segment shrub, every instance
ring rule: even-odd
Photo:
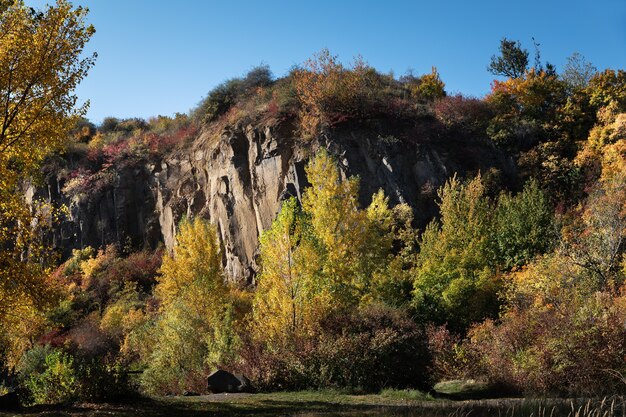
[[[130,385],[126,371],[119,365],[107,363],[106,358],[98,357],[86,357],[78,361],[76,372],[78,383],[77,396],[80,400],[87,401],[117,401],[128,397],[134,395],[134,391]]]
[[[468,364],[465,360],[466,356],[463,351],[462,341],[459,335],[450,332],[446,326],[439,326],[429,325],[426,330],[429,351],[431,355],[432,359],[429,369],[429,374],[434,381],[451,380],[464,378],[468,373]]]
[[[254,68],[243,78],[234,78],[226,81],[220,84],[210,91],[206,98],[203,99],[198,106],[192,113],[192,118],[201,123],[207,123],[215,120],[220,116],[224,114],[240,100],[254,92],[259,88],[268,86],[272,84],[272,75],[268,66],[263,65]]]
[[[55,404],[75,400],[94,401],[117,400],[128,396],[132,392],[125,372],[119,365],[110,365],[107,357],[95,356],[72,355],[58,348],[54,348],[48,345],[36,345],[24,354],[17,368],[20,385],[27,390],[28,401],[40,404]]]
[[[298,338],[280,350],[267,349],[261,344],[256,345],[245,343],[241,351],[242,360],[235,368],[252,378],[257,387],[268,390],[274,389],[343,388],[349,387],[374,392],[386,387],[403,388],[429,388],[430,382],[426,370],[429,363],[429,356],[424,333],[403,311],[379,305],[371,305],[351,311],[336,312],[323,321],[321,332]]]
[[[489,105],[485,101],[478,99],[457,94],[458,95],[444,97],[434,102],[433,107],[433,111],[437,119],[448,129],[472,133],[484,133],[492,115]]]
[[[78,391],[77,377],[73,357],[59,349],[54,349],[47,347],[37,347],[27,353],[20,367],[20,377],[24,387],[28,390],[33,402],[41,404],[53,404],[67,402],[76,398]]]
[[[429,358],[424,332],[402,311],[374,304],[349,313],[337,314],[330,317],[323,323],[322,337],[312,364],[315,371],[319,376],[319,386],[360,387],[368,391],[378,391],[384,387],[403,388],[429,388],[429,381],[425,373]]]
[[[328,50],[324,49],[306,62],[303,67],[295,70],[292,74],[293,81],[300,106],[299,120],[301,133],[306,139],[318,134],[320,129],[330,127],[348,119],[361,119],[372,116],[376,111],[377,104],[384,82],[384,78],[358,56],[350,68],[345,68]]]
[[[490,320],[473,328],[466,347],[472,351],[483,372],[490,380],[515,391],[527,393],[590,396],[623,393],[625,389],[622,378],[625,371],[623,359],[626,354],[626,332],[623,325],[626,315],[623,306],[623,300],[614,300],[606,294],[597,294],[585,300],[577,297],[554,306],[533,307],[523,310],[514,309],[507,312],[498,324]]]
[[[416,77],[412,75],[405,76],[401,80],[405,86],[409,91],[414,99],[423,102],[431,102],[435,100],[440,99],[446,96],[446,93],[444,89],[445,85],[441,80],[436,67],[432,67],[431,73]]]

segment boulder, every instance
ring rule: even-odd
[[[17,393],[13,391],[1,396],[0,397],[0,410],[15,410],[20,408],[20,403],[19,398]]]
[[[238,376],[223,370],[217,370],[208,376],[207,381],[207,387],[209,392],[216,393],[235,393],[250,392],[253,390],[249,379],[242,375]]]

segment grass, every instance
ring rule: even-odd
[[[357,395],[335,390],[288,392],[253,394],[225,394],[191,397],[173,397],[145,399],[125,404],[83,404],[59,406],[39,406],[26,409],[18,413],[0,412],[0,417],[18,416],[35,417],[51,416],[66,417],[162,417],[179,416],[192,417],[209,416],[232,417],[259,416],[267,417],[272,416],[329,417],[334,416],[351,417],[361,416],[384,417],[484,417],[489,416],[512,417],[605,417],[626,416],[626,409],[623,400],[574,401],[559,399],[503,399],[460,401],[435,399],[424,393],[412,390],[385,390],[378,394]]]
[[[397,391],[387,390],[380,394],[357,395],[335,390],[246,394],[226,394],[190,397],[165,397],[142,400],[126,404],[81,404],[70,406],[36,406],[17,413],[0,413],[1,417],[15,416],[47,416],[98,417],[103,416],[128,417],[132,416],[147,417],[182,416],[193,417],[216,415],[221,417],[296,415],[302,416],[322,414],[326,416],[346,413],[358,415],[399,415],[405,415],[412,410],[421,408],[421,404],[434,401],[428,396],[418,391],[408,390]]]
[[[147,398],[127,404],[80,404],[69,406],[38,406],[29,408],[17,413],[0,413],[1,417],[15,416],[52,416],[93,417],[107,416],[124,417],[130,416],[147,417],[184,416],[193,417],[216,415],[229,417],[290,415],[311,416],[322,414],[326,416],[337,415],[371,415],[381,416],[396,415],[413,416],[413,411],[422,410],[429,404],[445,412],[442,416],[453,410],[454,406],[442,407],[445,403],[417,390],[396,390],[388,389],[378,394],[357,395],[349,391],[331,390],[245,394],[225,394],[189,397],[173,397]]]

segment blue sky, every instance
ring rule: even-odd
[[[160,114],[170,115],[192,109],[211,88],[228,78],[245,74],[251,68],[262,63],[268,64],[276,76],[283,76],[293,65],[301,63],[317,51],[327,48],[346,63],[358,54],[380,71],[401,75],[411,68],[418,74],[429,72],[432,65],[437,67],[448,91],[480,96],[488,92],[493,76],[485,70],[502,37],[519,40],[533,53],[532,36],[540,43],[542,58],[561,68],[569,55],[577,50],[599,68],[626,68],[626,0],[565,1],[561,0],[491,1],[420,1],[318,0],[314,1],[234,0],[227,1],[197,0],[72,0],[73,4],[90,8],[89,21],[97,30],[87,49],[99,53],[96,65],[78,89],[79,99],[92,101],[87,117],[98,124],[105,116],[146,118]],[[39,7],[51,0],[25,0],[28,5]]]

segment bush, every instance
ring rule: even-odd
[[[585,301],[574,299],[557,306],[522,310],[511,310],[503,316],[499,325],[490,320],[473,328],[466,346],[472,353],[482,368],[482,372],[489,380],[517,392],[538,394],[591,396],[616,394],[625,392],[622,376],[626,370],[623,359],[626,354],[626,332],[623,325],[626,315],[620,301],[613,300],[605,294],[598,294]]]
[[[448,129],[471,133],[485,133],[487,126],[492,115],[491,110],[486,102],[475,98],[463,96],[459,94],[457,95],[444,97],[436,101],[433,105],[433,111],[437,119]]]
[[[76,372],[79,384],[78,389],[78,399],[85,401],[115,401],[133,396],[136,391],[131,387],[126,372],[121,366],[107,363],[100,357],[84,358],[79,362]]]
[[[37,345],[25,353],[16,369],[21,387],[26,389],[28,397],[27,401],[39,404],[53,404],[66,402],[74,400],[97,401],[117,400],[129,396],[132,392],[125,372],[120,366],[108,364],[108,358],[101,356],[96,357],[72,355],[58,348],[54,348],[48,345]]]
[[[371,392],[379,391],[383,388],[429,388],[430,384],[425,370],[430,361],[424,332],[402,311],[374,304],[348,313],[333,315],[323,323],[322,337],[311,365],[319,377],[318,386],[359,387]]]
[[[424,333],[403,311],[377,305],[370,305],[348,312],[336,313],[324,320],[321,331],[317,334],[299,338],[280,350],[268,349],[260,343],[256,345],[245,343],[241,351],[242,361],[234,368],[250,377],[258,388],[264,390],[322,388],[356,388],[375,393],[383,388],[427,388],[431,385],[426,370],[430,361]]]
[[[26,354],[19,366],[20,380],[29,393],[34,403],[43,404],[54,404],[66,402],[76,399],[78,391],[78,381],[73,357],[59,349],[54,349],[47,346],[42,346],[34,348]]]
[[[220,84],[210,91],[206,98],[203,99],[198,106],[192,113],[192,118],[201,123],[207,123],[215,120],[220,116],[224,114],[235,105],[238,101],[254,92],[259,88],[271,85],[273,81],[271,72],[268,66],[264,65],[253,68],[244,78],[234,78],[226,81]]]

